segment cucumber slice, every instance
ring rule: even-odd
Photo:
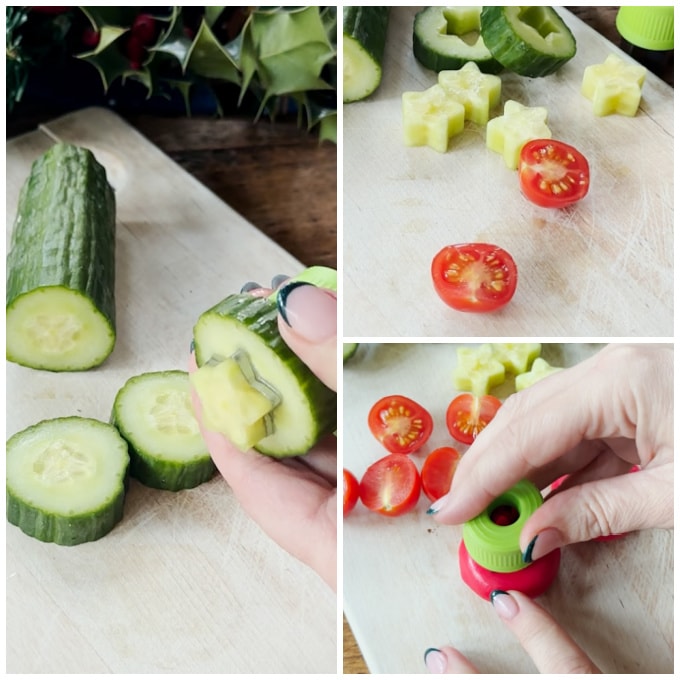
[[[480,16],[481,32],[484,42],[495,59],[508,69],[520,75],[532,77],[540,77],[552,74],[576,54],[576,41],[571,31],[552,7],[532,6],[484,6]]]
[[[17,526],[25,533],[42,541],[66,545],[74,545],[99,539],[111,531],[123,516],[124,488],[129,461],[127,445],[114,426],[95,420],[76,416],[42,421],[12,436],[6,446],[6,504],[8,522]]]
[[[107,181],[105,170],[88,150],[59,142],[35,161],[21,192],[7,262],[6,331],[6,355],[8,360],[28,367],[56,371],[73,371],[86,370],[102,363],[112,351],[115,343],[115,312],[114,289],[115,259],[115,201],[113,191]]]
[[[516,375],[527,372],[535,359],[539,356],[542,348],[541,343],[492,343],[492,346],[495,358],[503,364],[506,370]]]
[[[481,72],[493,74],[499,73],[504,67],[493,56],[485,44],[480,32],[481,26],[480,19],[481,7],[438,7],[434,6],[425,8],[416,14],[413,30],[413,51],[416,58],[423,66],[434,71],[461,69],[468,62],[475,62]]]
[[[343,343],[343,363],[347,361],[354,356],[359,346],[359,343]]]
[[[364,99],[370,95],[379,87],[382,77],[382,66],[389,19],[389,7],[345,7],[343,9],[343,102],[348,103]]]
[[[190,380],[200,398],[212,429],[222,433],[243,451],[253,446],[259,452],[275,457],[284,457],[305,454],[321,437],[335,430],[337,401],[335,392],[326,387],[286,345],[278,331],[278,313],[275,301],[246,294],[230,295],[200,316],[194,328],[194,340],[198,370],[190,376]]]
[[[520,391],[531,386],[540,380],[554,373],[565,370],[561,367],[552,366],[539,356],[533,363],[530,371],[517,375],[515,379],[516,391]]]
[[[604,116],[615,113],[632,117],[636,115],[641,100],[642,90],[646,75],[646,69],[638,64],[624,60],[613,54],[609,54],[603,63],[591,65],[585,68],[581,88],[581,92],[584,96],[592,101],[594,114],[598,116]]]
[[[192,409],[188,373],[177,370],[146,373],[130,378],[118,392],[114,402],[111,420],[128,443],[130,456],[130,475],[147,486],[172,491],[196,487],[212,478],[216,469],[204,442]]]
[[[461,68],[457,70],[442,70],[438,76],[438,82],[450,97],[463,104],[465,111],[465,119],[480,125],[484,125],[489,121],[489,111],[499,103],[501,92],[501,78],[495,75],[482,73],[477,65],[473,62],[468,62]]]
[[[477,396],[489,394],[492,387],[499,385],[505,380],[505,366],[496,357],[493,347],[489,344],[483,344],[476,348],[462,347],[457,348],[457,363],[454,373],[454,385],[458,390],[470,392]]]

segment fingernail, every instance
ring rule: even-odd
[[[557,548],[563,546],[563,541],[560,533],[557,529],[549,528],[538,533],[530,542],[522,554],[523,561],[528,564],[548,554]]]
[[[446,495],[437,500],[427,509],[426,514],[431,515],[436,514],[442,508],[446,501]]]
[[[490,597],[491,602],[495,610],[501,618],[508,620],[512,619],[519,611],[518,605],[514,598],[508,593],[502,590],[495,590],[491,592]]]
[[[447,671],[447,659],[441,650],[434,648],[429,648],[425,651],[424,660],[426,667],[430,673],[443,674]]]
[[[290,278],[290,276],[284,274],[280,274],[273,277],[271,281],[271,288],[274,289],[278,288],[279,286]]]
[[[293,281],[279,289],[277,297],[277,306],[283,320],[301,337],[311,342],[321,342],[335,335],[337,331],[337,299],[330,292],[303,281]]]
[[[260,284],[255,282],[249,281],[244,284],[241,288],[240,292],[243,293],[249,292],[251,291],[262,287]]]

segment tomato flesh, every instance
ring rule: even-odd
[[[511,255],[506,251],[495,245],[480,243],[448,245],[438,252],[433,259],[431,267],[431,275],[435,290],[441,299],[449,306],[460,311],[481,313],[494,311],[506,305],[513,297],[517,284],[517,267]]]
[[[359,483],[356,477],[347,469],[343,469],[343,516],[346,516],[353,510],[357,503],[359,498]]]
[[[369,412],[368,419],[369,428],[374,437],[391,453],[412,453],[424,445],[431,435],[433,427],[432,417],[426,409],[416,402],[406,397],[399,395],[392,395],[383,398],[376,402]]]
[[[537,139],[530,141],[522,147],[518,167],[520,186],[522,192],[528,200],[541,207],[558,208],[570,205],[584,198],[588,192],[590,181],[589,166],[587,160],[577,149],[560,141],[547,139]]]
[[[447,409],[446,416],[447,427],[452,437],[463,444],[471,444],[474,440],[493,418],[502,404],[500,400],[492,395],[477,396],[470,393],[463,393],[454,398]]]
[[[423,490],[427,497],[434,502],[448,493],[457,466],[460,459],[460,453],[452,447],[441,447],[434,450],[428,455],[423,464],[421,472],[421,479]]]
[[[362,502],[369,510],[387,516],[398,516],[410,511],[416,506],[420,495],[421,481],[416,465],[407,455],[395,453],[385,456],[368,467],[361,480],[359,487],[359,495]]]

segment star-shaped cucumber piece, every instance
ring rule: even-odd
[[[552,366],[542,358],[538,357],[534,361],[530,371],[517,375],[515,380],[516,392],[531,386],[540,380],[562,370],[564,368]]]
[[[488,148],[502,155],[507,167],[514,170],[518,167],[520,152],[525,143],[533,139],[550,139],[552,134],[547,124],[547,109],[543,107],[527,107],[513,100],[509,100],[504,104],[504,114],[489,121],[486,130],[486,143]]]
[[[506,370],[516,375],[527,372],[532,363],[539,355],[541,351],[541,343],[492,343],[495,357],[503,364]]]
[[[403,92],[402,97],[403,137],[405,146],[428,146],[441,153],[446,152],[450,138],[464,129],[465,107],[461,103],[450,97],[441,85],[437,84],[421,92]]]
[[[499,103],[501,91],[501,80],[499,76],[482,73],[476,63],[468,62],[461,68],[457,70],[448,70],[440,71],[438,77],[438,83],[444,88],[448,95],[460,102],[465,108],[465,119],[480,125],[484,125],[488,122],[490,110]]]
[[[491,388],[502,383],[505,378],[505,366],[496,358],[492,344],[483,344],[476,348],[461,347],[457,349],[457,365],[454,372],[454,386],[459,390],[473,393],[478,397],[489,393]]]
[[[585,67],[581,90],[584,96],[592,101],[594,114],[598,116],[604,116],[615,113],[627,116],[635,116],[641,99],[641,91],[646,75],[646,69],[639,65],[624,60],[614,54],[610,54],[603,63]]]

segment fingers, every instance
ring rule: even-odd
[[[435,648],[431,648],[426,651],[424,657],[426,667],[430,673],[439,674],[465,674],[472,673],[476,674],[479,672],[474,665],[470,663],[468,659],[453,647],[445,646],[440,649]]]
[[[673,479],[672,470],[666,471],[660,468],[650,468],[630,474],[625,474],[577,485],[556,493],[534,512],[523,527],[520,537],[520,546],[526,562],[531,562],[562,546],[595,538],[655,527],[660,528],[671,528],[673,524]]]
[[[529,655],[540,673],[596,673],[600,672],[585,653],[559,625],[551,615],[532,600],[519,592],[513,591],[507,593],[503,591],[495,591],[492,595],[492,603],[498,615],[517,638],[519,642]]]
[[[335,292],[315,286],[305,282],[295,281],[281,287],[277,297],[279,312],[279,331],[285,342],[316,375],[329,387],[335,391],[337,384],[337,298]]]

